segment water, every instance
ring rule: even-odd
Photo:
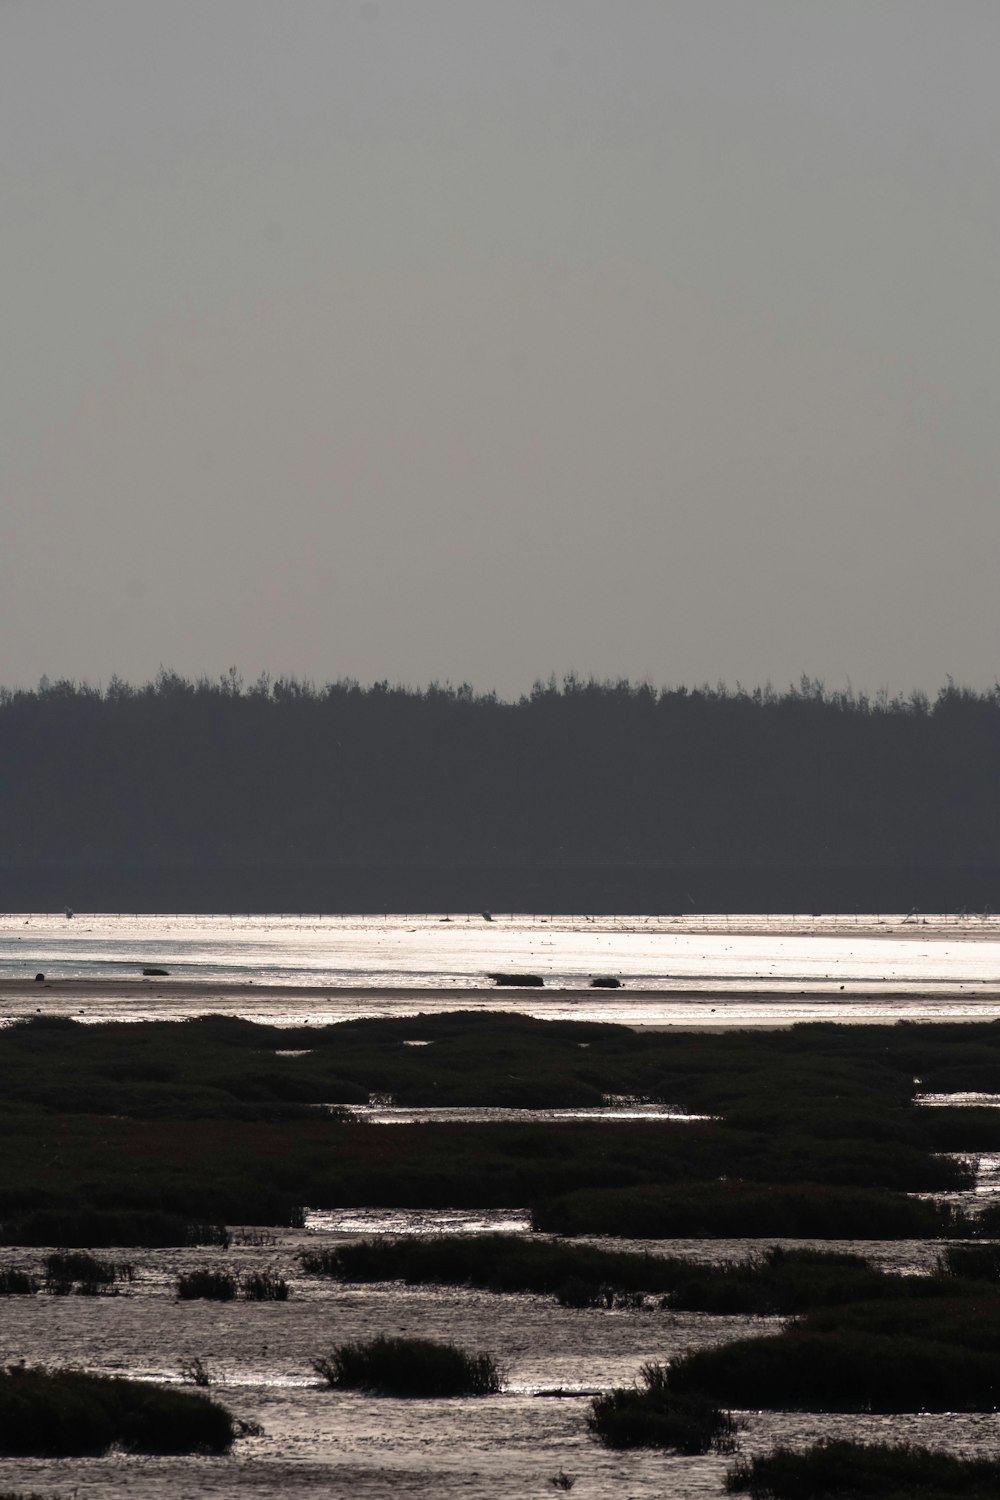
[[[796,918],[784,917],[679,918],[459,917],[152,917],[19,915],[0,916],[0,980],[7,1017],[45,1009],[65,1010],[70,999],[82,1019],[178,1019],[212,1010],[285,1025],[455,1009],[513,1009],[548,1018],[616,1021],[636,1026],[727,1026],[786,1025],[805,1020],[870,1021],[1000,1018],[1000,918],[927,917]],[[496,988],[487,976],[498,970],[537,972],[546,982],[543,990]],[[595,975],[614,975],[623,981],[623,990],[590,990]],[[142,979],[141,970],[152,965],[169,970],[168,979]],[[38,971],[44,972],[49,987],[32,985]]]
[[[239,1417],[264,1424],[264,1435],[239,1441],[231,1458],[139,1458],[122,1455],[83,1460],[0,1460],[0,1487],[99,1500],[166,1500],[206,1494],[225,1500],[273,1500],[310,1495],[378,1500],[394,1495],[522,1498],[554,1492],[550,1482],[561,1470],[576,1478],[574,1495],[658,1500],[665,1492],[685,1500],[721,1497],[728,1460],[715,1455],[681,1459],[654,1452],[612,1453],[598,1447],[586,1434],[587,1393],[634,1381],[642,1364],[738,1338],[778,1331],[779,1320],[642,1310],[566,1309],[540,1296],[502,1296],[476,1290],[343,1285],[301,1275],[296,1255],[301,1246],[333,1245],[346,1234],[406,1228],[391,1211],[355,1211],[350,1223],[314,1216],[312,1230],[278,1232],[263,1247],[236,1242],[231,1249],[132,1250],[138,1277],[121,1297],[7,1298],[0,1328],[0,1360],[29,1359],[180,1385],[182,1364],[198,1357],[210,1370],[213,1393]],[[479,1400],[400,1402],[329,1391],[318,1382],[310,1363],[336,1343],[381,1333],[445,1339],[492,1352],[509,1371],[505,1395]],[[741,1442],[744,1451],[760,1451],[779,1441],[805,1443],[821,1436],[907,1437],[965,1453],[997,1441],[997,1417],[973,1415],[879,1417],[747,1412]],[[284,1273],[293,1289],[286,1304],[176,1302],[176,1275],[198,1267]],[[926,1248],[917,1243],[857,1244],[837,1247],[869,1251],[876,1262],[898,1271],[927,1271]],[[641,1247],[719,1260],[746,1253],[747,1242],[643,1242]],[[411,1232],[482,1227],[439,1215],[408,1223]],[[37,1268],[38,1252],[4,1251],[8,1262]],[[511,1227],[494,1214],[488,1228]]]
[[[562,1471],[573,1478],[575,1497],[721,1497],[728,1458],[603,1451],[585,1433],[586,1392],[631,1382],[643,1363],[778,1326],[770,1321],[641,1310],[563,1309],[548,1299],[395,1285],[346,1287],[301,1276],[296,1251],[358,1234],[529,1232],[526,1207],[487,1211],[362,1209],[310,1212],[304,1231],[251,1233],[228,1250],[121,1251],[138,1265],[137,1283],[119,1298],[9,1298],[0,1321],[0,1361],[26,1359],[178,1383],[183,1362],[200,1357],[214,1374],[214,1393],[240,1417],[264,1424],[264,1435],[241,1440],[230,1458],[138,1458],[120,1454],[89,1460],[0,1460],[0,1488],[91,1500],[215,1496],[222,1500],[291,1500],[308,1494],[371,1500],[448,1496],[505,1500],[556,1493],[551,1481]],[[636,919],[512,917],[320,918],[33,916],[0,917],[0,998],[4,1019],[51,1009],[89,1020],[176,1018],[221,1011],[285,1025],[464,1008],[645,1025],[784,1025],[796,1020],[992,1019],[1000,1015],[1000,920],[941,917]],[[508,1392],[486,1400],[404,1403],[331,1392],[318,1385],[309,1362],[335,1343],[381,1333],[445,1338],[496,1354],[510,1371]],[[747,1453],[831,1435],[919,1441],[968,1454],[997,1446],[999,1418],[991,1415],[838,1416],[750,1412],[740,1442]],[[290,1279],[293,1296],[284,1304],[176,1302],[173,1288],[179,1271],[212,1266],[279,1271]],[[923,1242],[836,1242],[899,1274],[927,1274],[939,1247]],[[602,1242],[724,1261],[762,1249],[757,1241]],[[497,969],[532,970],[546,977],[544,991],[494,989],[485,975]],[[982,1158],[979,1194],[1000,1188],[1000,1158]],[[626,985],[620,992],[587,989],[594,974],[616,974]],[[41,1251],[13,1250],[0,1253],[5,1264],[37,1266]],[[373,1123],[402,1121],[388,1103],[371,1109]],[[142,980],[140,970],[149,964],[169,969],[169,978]],[[621,1118],[644,1106],[617,1100],[607,1111]]]

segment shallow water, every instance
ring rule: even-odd
[[[464,917],[382,918],[41,916],[0,916],[0,978],[24,987],[4,995],[3,1018],[69,1008],[83,1020],[181,1019],[213,1010],[278,1025],[322,1024],[365,1016],[402,1016],[456,1009],[515,1010],[538,1017],[618,1022],[635,1026],[728,1027],[790,1025],[800,1021],[889,1022],[896,1020],[1000,1020],[1000,918],[926,918],[922,926],[901,917],[821,918],[620,918]],[[541,990],[495,987],[487,975],[502,970],[537,972],[546,980]],[[621,977],[621,990],[589,989],[593,975]],[[94,986],[84,996],[59,993],[78,979]],[[100,992],[101,979],[127,982],[129,992]],[[152,965],[169,971],[168,979],[142,978],[141,970]],[[37,972],[45,973],[47,985],[30,984]]]
[[[537,1296],[502,1296],[473,1290],[344,1285],[300,1276],[294,1252],[304,1244],[333,1243],[338,1235],[315,1231],[285,1232],[278,1243],[221,1250],[134,1251],[138,1280],[121,1297],[7,1298],[0,1333],[0,1359],[47,1358],[47,1362],[178,1383],[183,1362],[198,1357],[210,1368],[214,1394],[242,1419],[263,1423],[265,1435],[241,1440],[230,1458],[153,1459],[121,1455],[89,1460],[0,1460],[0,1487],[99,1497],[147,1496],[155,1500],[207,1494],[227,1499],[315,1494],[373,1500],[393,1496],[499,1496],[503,1500],[555,1493],[550,1482],[561,1470],[575,1479],[574,1496],[719,1497],[730,1460],[712,1454],[686,1460],[652,1452],[611,1453],[598,1447],[586,1434],[587,1392],[635,1380],[642,1363],[779,1327],[780,1320],[641,1311],[570,1310]],[[443,1338],[492,1352],[509,1370],[509,1386],[502,1396],[476,1400],[405,1402],[330,1391],[319,1383],[309,1363],[335,1343],[380,1333]],[[998,1438],[998,1419],[992,1416],[870,1417],[747,1412],[740,1446],[751,1452],[780,1440],[804,1443],[825,1435],[906,1436],[967,1452]],[[278,1270],[292,1281],[292,1297],[284,1304],[176,1302],[174,1277],[195,1267]],[[699,1252],[719,1259],[746,1252],[746,1242],[669,1242],[648,1247]],[[920,1251],[894,1244],[883,1248],[902,1270]],[[33,1264],[35,1252],[5,1252],[8,1263]],[[364,1228],[388,1224],[375,1213]]]
[[[696,1122],[712,1119],[710,1115],[685,1113],[679,1109],[652,1104],[633,1103],[598,1107],[527,1109],[500,1107],[407,1107],[388,1104],[372,1104],[357,1106],[330,1105],[321,1107],[340,1111],[345,1109],[351,1116],[371,1124],[394,1125],[428,1123],[526,1123],[584,1121],[611,1123],[644,1120],[670,1120],[674,1122]]]
[[[698,924],[674,917],[472,917],[243,917],[78,915],[74,917],[21,914],[0,917],[0,975],[28,977],[39,966],[56,979],[134,976],[145,966],[162,966],[179,979],[382,988],[492,987],[489,971],[535,972],[557,988],[585,986],[596,975],[618,976],[635,988],[826,988],[830,985],[928,987],[1000,983],[1000,919],[926,918],[923,926],[892,918],[820,919],[731,917]]]
[[[306,1496],[399,1500],[399,1496],[521,1497],[556,1493],[550,1481],[562,1471],[574,1478],[573,1497],[720,1497],[729,1460],[715,1455],[683,1459],[652,1452],[610,1453],[593,1444],[585,1432],[586,1395],[543,1396],[543,1390],[590,1391],[637,1379],[642,1363],[778,1325],[773,1321],[660,1312],[561,1309],[549,1299],[392,1285],[347,1287],[300,1276],[295,1251],[357,1234],[527,1232],[526,1208],[492,1211],[356,1209],[309,1213],[303,1232],[260,1231],[229,1250],[115,1251],[138,1265],[137,1284],[123,1297],[6,1298],[0,1323],[0,1356],[179,1382],[182,1362],[200,1357],[215,1377],[213,1392],[241,1418],[264,1423],[265,1436],[241,1440],[230,1458],[155,1459],[116,1455],[91,1461],[0,1460],[0,1488],[103,1500]],[[43,969],[51,985],[7,988],[3,1016],[73,1010],[83,1020],[175,1018],[220,1011],[286,1025],[468,1008],[643,1025],[782,1025],[798,1020],[992,1019],[1000,1016],[999,919],[818,918],[610,919],[481,918],[122,918],[0,917],[0,979],[24,981]],[[507,1393],[479,1401],[396,1402],[328,1391],[318,1385],[309,1361],[339,1341],[401,1331],[487,1348],[510,1367]],[[748,1451],[835,1435],[922,1441],[968,1453],[998,1443],[998,1417],[971,1415],[868,1417],[748,1412],[740,1444]],[[211,1265],[280,1271],[293,1283],[285,1304],[176,1302],[177,1272]],[[939,1245],[921,1241],[836,1241],[834,1245],[904,1275],[933,1270]],[[762,1241],[605,1241],[601,1244],[719,1261],[761,1252]],[[545,990],[493,989],[487,971],[517,968],[544,973]],[[1000,1189],[1000,1157],[983,1157],[974,1202]],[[367,1111],[373,1122],[388,1124],[431,1114],[381,1104]],[[623,976],[624,991],[586,990],[591,974]],[[41,1251],[0,1251],[6,1264],[37,1265]],[[171,970],[163,986],[138,976],[151,963]],[[100,979],[135,980],[129,991],[100,992]],[[607,1111],[621,1119],[649,1108],[619,1101]],[[98,980],[96,987],[67,1001],[73,979]]]

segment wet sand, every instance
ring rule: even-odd
[[[48,1297],[4,1299],[0,1356],[178,1383],[182,1361],[202,1357],[216,1379],[211,1391],[239,1417],[263,1424],[264,1435],[239,1440],[230,1458],[144,1458],[115,1453],[99,1460],[0,1459],[0,1489],[33,1491],[62,1500],[181,1500],[200,1495],[285,1500],[318,1493],[336,1500],[397,1500],[401,1496],[515,1499],[556,1493],[552,1481],[562,1470],[575,1480],[573,1496],[720,1500],[729,1459],[712,1454],[684,1459],[652,1451],[612,1452],[595,1445],[586,1432],[587,1396],[569,1394],[633,1381],[643,1362],[779,1326],[775,1321],[646,1311],[564,1310],[549,1299],[396,1285],[344,1286],[301,1276],[295,1251],[345,1237],[330,1227],[331,1214],[321,1230],[264,1232],[268,1243],[212,1250],[114,1252],[138,1264],[140,1278],[118,1298]],[[690,1030],[785,1026],[797,1020],[992,1019],[1000,1017],[1000,986],[842,992],[838,984],[795,991],[675,989],[601,991],[585,988],[400,987],[268,984],[136,975],[112,979],[0,978],[0,1024],[39,1013],[69,1015],[86,1022],[175,1020],[216,1012],[284,1025],[327,1024],[360,1016],[513,1010],[539,1017],[618,1021],[640,1028]],[[379,1333],[442,1337],[495,1352],[511,1373],[506,1394],[480,1400],[398,1402],[328,1391],[317,1382],[309,1361],[335,1343]],[[973,1454],[1000,1440],[1000,1417],[993,1415],[836,1416],[777,1412],[744,1414],[743,1452],[837,1436],[916,1441]],[[284,1304],[177,1302],[173,1291],[178,1270],[209,1266],[276,1269],[292,1281],[292,1297]],[[836,1242],[886,1268],[915,1275],[930,1270],[940,1246],[919,1242]],[[629,1248],[671,1251],[706,1260],[736,1258],[762,1248],[763,1241],[624,1242]],[[356,1234],[386,1231],[357,1210],[342,1213]],[[11,1250],[3,1261],[37,1266],[41,1250]],[[539,1393],[560,1388],[568,1393],[559,1400]]]
[[[5,1299],[0,1358],[37,1360],[177,1384],[182,1362],[201,1357],[214,1378],[210,1392],[242,1419],[262,1424],[264,1433],[239,1440],[230,1458],[149,1458],[115,1454],[99,1459],[0,1459],[0,1488],[106,1500],[173,1500],[207,1494],[230,1500],[249,1493],[264,1500],[311,1495],[378,1500],[404,1495],[518,1499],[555,1493],[551,1480],[562,1471],[575,1479],[574,1495],[658,1500],[666,1493],[689,1500],[721,1496],[729,1459],[712,1454],[686,1459],[654,1451],[612,1452],[599,1447],[586,1433],[587,1392],[634,1380],[642,1363],[779,1328],[780,1320],[641,1310],[569,1310],[544,1297],[394,1284],[351,1286],[302,1276],[295,1256],[302,1243],[329,1244],[344,1236],[284,1230],[267,1246],[236,1244],[229,1250],[132,1251],[138,1278],[122,1297],[13,1297]],[[494,1353],[510,1372],[505,1394],[476,1400],[399,1401],[331,1391],[312,1372],[311,1360],[334,1344],[381,1333],[448,1339]],[[1000,1420],[993,1415],[867,1416],[745,1412],[742,1451],[759,1451],[779,1440],[803,1443],[822,1435],[906,1436],[966,1453],[995,1440]],[[233,1270],[272,1269],[289,1276],[293,1293],[286,1304],[177,1302],[175,1275],[198,1266]],[[903,1270],[919,1247],[883,1246]],[[37,1262],[39,1252],[11,1250],[4,1258],[27,1266]],[[702,1251],[734,1248],[702,1244]]]

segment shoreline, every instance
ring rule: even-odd
[[[797,1024],[890,1025],[902,1021],[921,1024],[1000,1023],[1000,983],[952,984],[916,989],[899,985],[842,989],[838,983],[816,988],[696,989],[620,989],[417,986],[384,987],[284,984],[175,977],[48,978],[43,982],[21,976],[0,976],[0,1028],[35,1016],[66,1017],[84,1024],[178,1022],[214,1014],[282,1028],[342,1024],[350,1021],[466,1011],[477,1013],[518,1013],[533,1019],[624,1026],[635,1031],[783,1030]]]

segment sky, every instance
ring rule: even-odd
[[[1000,8],[994,0],[86,0],[0,0],[0,684],[223,673],[411,683],[464,682],[514,697],[550,674],[785,687],[804,674],[838,687],[934,690],[948,677],[985,689],[1000,676],[1000,88]]]

